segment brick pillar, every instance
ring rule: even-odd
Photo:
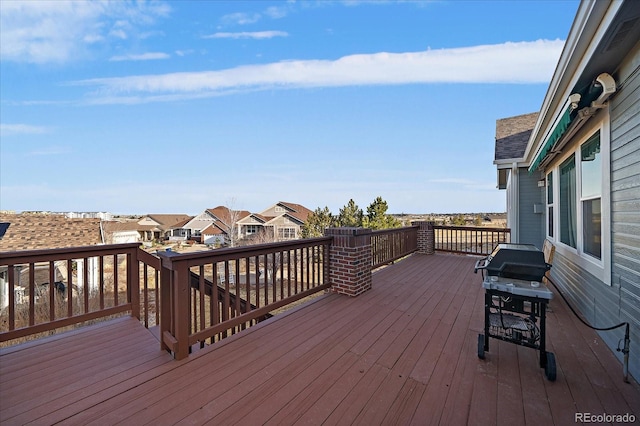
[[[412,225],[419,227],[417,236],[418,244],[418,253],[430,255],[435,253],[435,241],[434,222],[422,221],[418,221],[416,222],[412,222]]]
[[[334,237],[329,250],[330,264],[330,275],[331,291],[352,296],[356,296],[370,289],[372,281],[371,272],[372,257],[371,250],[371,229],[348,227],[340,228],[327,228],[324,235]]]

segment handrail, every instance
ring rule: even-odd
[[[399,259],[412,253],[418,249],[418,226],[412,226],[408,227],[396,228],[371,231],[372,263],[372,269],[391,263]]]
[[[490,254],[497,244],[501,243],[510,242],[510,228],[482,227],[434,225],[435,243],[435,250],[440,251],[457,253],[461,254],[486,255]]]
[[[158,322],[157,310],[155,319],[149,316],[152,306],[158,299],[157,289],[158,273],[160,262],[158,258],[140,249],[138,243],[131,243],[37,250],[0,252],[0,306],[0,310],[5,308],[0,326],[0,343],[41,333],[48,333],[57,329],[128,312],[148,326]],[[150,279],[152,271],[156,275]]]
[[[274,310],[330,287],[328,253],[332,237],[317,238],[187,253],[158,252],[161,262],[161,312],[160,325],[161,347],[172,352],[177,360],[185,358],[196,343],[202,347],[250,326],[263,319]],[[218,291],[213,291],[213,285],[218,286]]]

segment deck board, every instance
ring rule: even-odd
[[[572,424],[576,412],[623,414],[627,412],[640,416],[640,386],[621,382],[621,365],[595,332],[578,323],[559,297],[552,300],[547,329],[548,349],[556,353],[558,379],[549,383],[538,363],[538,351],[491,339],[485,361],[477,359],[477,335],[482,331],[484,302],[480,276],[473,274],[474,258],[439,254],[432,256],[416,255],[373,273],[373,289],[355,298],[329,294],[194,353],[187,360],[175,361],[160,349],[156,338],[133,319],[126,318],[10,348],[0,349],[0,424],[176,424],[368,424]]]

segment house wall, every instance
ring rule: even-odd
[[[280,205],[275,205],[264,211],[260,213],[264,216],[272,217],[281,215],[287,212],[288,210],[282,206]]]
[[[224,235],[216,234],[215,235],[211,234],[203,234],[202,237],[202,243],[205,244],[214,244],[212,245],[218,244],[222,245],[225,243],[225,239]]]
[[[544,207],[542,206],[544,194],[544,188],[539,188],[537,185],[540,178],[540,172],[529,173],[527,168],[519,168],[518,172],[519,176],[518,182],[519,186],[518,196],[519,216],[519,222],[518,243],[527,244],[532,244],[541,249],[544,239],[545,226],[544,217]],[[540,209],[539,213],[534,213],[534,205],[538,204]]]
[[[140,235],[137,231],[133,230],[129,231],[116,231],[112,233],[111,239],[112,239],[111,243],[114,244],[133,243],[141,241]]]
[[[274,228],[275,235],[278,239],[291,239],[299,237],[301,230],[300,224],[296,222],[292,219],[286,216],[281,216],[276,218],[269,222],[269,225],[273,226]],[[287,237],[283,238],[279,235],[280,230],[286,228],[294,229],[295,235],[288,235]]]
[[[186,224],[183,228],[190,230],[192,235],[200,235],[201,231],[207,227],[216,220],[206,211],[201,213],[194,218]]]
[[[148,217],[143,217],[145,218],[141,218],[138,222],[139,225],[144,226],[160,226],[160,224],[156,221]]]
[[[610,154],[611,158],[610,180],[611,184],[611,245],[612,255],[611,286],[604,283],[557,252],[554,258],[551,276],[574,307],[578,309],[588,322],[599,327],[605,327],[624,322],[631,323],[631,347],[629,361],[629,371],[636,379],[640,379],[640,73],[633,73],[640,63],[640,49],[637,44],[635,51],[627,58],[616,77],[618,83],[625,82],[610,102],[611,138]],[[598,332],[617,357],[622,361],[622,353],[615,351],[624,335],[624,327],[612,331]]]

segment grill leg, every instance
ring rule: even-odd
[[[492,302],[492,296],[491,292],[487,291],[485,293],[485,306],[484,317],[485,315],[484,322],[484,351],[489,351],[489,334],[490,322],[489,317],[490,313],[490,309]]]
[[[539,302],[538,307],[540,315],[540,367],[545,368],[547,364],[546,343],[546,302]]]

